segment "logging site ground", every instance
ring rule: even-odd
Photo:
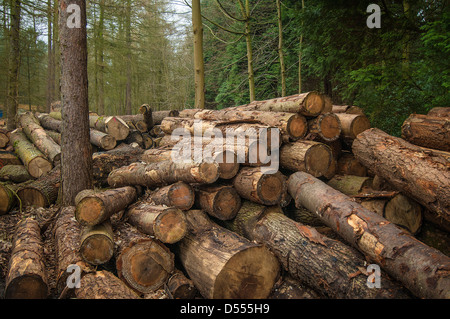
[[[182,300],[182,307],[169,309],[179,314],[274,314],[269,300],[403,299],[450,299],[450,60],[449,13],[446,1],[327,1],[268,0],[204,1],[151,1],[13,0],[0,3],[0,225],[0,299],[125,299]],[[205,306],[209,300],[265,300],[260,303],[230,303]]]

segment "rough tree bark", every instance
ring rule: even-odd
[[[405,121],[402,126],[402,138],[415,145],[450,152],[450,118],[440,117],[434,117],[427,115],[415,114],[411,114]]]

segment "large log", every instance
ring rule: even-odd
[[[369,167],[377,175],[383,178],[396,188],[448,221],[450,221],[450,193],[447,186],[450,185],[450,163],[448,159],[433,152],[428,152],[421,148],[407,142],[399,138],[393,137],[378,129],[374,128],[360,134],[353,144],[353,152],[355,156],[364,166]]]
[[[130,129],[124,121],[119,118],[112,116],[108,117],[98,116],[89,116],[90,127],[103,132],[111,135],[118,141],[125,140],[129,133]]]
[[[24,113],[18,116],[18,123],[22,129],[29,139],[53,164],[61,160],[61,147],[51,138],[47,134],[44,129],[37,120],[32,113]]]
[[[174,270],[174,256],[167,247],[158,241],[153,239],[149,236],[141,233],[127,223],[122,223],[115,229],[116,257],[116,266],[119,278],[126,282],[126,284],[135,290],[140,293],[149,293],[155,291],[166,283],[170,275]]]
[[[123,299],[127,300],[134,299],[139,299],[139,296],[121,280],[108,271],[104,270],[102,271],[92,272],[85,275],[81,278],[80,284],[80,288],[76,290],[76,299],[87,299],[91,300],[98,299],[112,300],[117,299]]]
[[[79,249],[81,242],[81,226],[75,219],[75,207],[65,207],[60,210],[56,218],[56,221],[53,228],[53,234],[55,246],[55,252],[57,264],[56,271],[56,292],[60,294],[67,289],[67,281],[72,272],[69,271],[71,265],[78,265],[83,272],[89,272],[93,270],[83,259],[79,251]],[[70,293],[66,293],[65,296],[69,297],[73,291],[72,289]]]
[[[185,211],[191,209],[195,202],[195,191],[191,185],[183,182],[179,182],[162,187],[149,194],[149,199],[156,205],[164,205],[168,207],[174,207]]]
[[[25,134],[19,129],[11,132],[11,142],[13,146],[15,151],[18,155],[23,163],[26,167],[31,176],[38,178],[43,175],[49,172],[53,167],[52,163],[48,160],[44,154],[40,151],[30,142]]]
[[[234,187],[221,185],[211,184],[213,185],[205,185],[196,188],[196,192],[195,199],[197,207],[208,213],[210,215],[221,220],[229,220],[234,218],[238,212],[241,206],[241,199]]]
[[[173,244],[181,240],[186,235],[187,229],[187,225],[185,215],[180,209],[173,207],[168,207],[160,205],[155,205],[147,200],[142,200],[129,207],[126,214],[128,222],[137,228],[142,233],[150,235],[164,243]]]
[[[76,206],[75,217],[80,224],[84,226],[94,226],[104,222],[109,219],[112,215],[125,209],[137,199],[137,190],[133,187],[127,186],[125,187],[117,188],[90,194],[77,201]]]
[[[187,183],[204,183],[208,184],[213,183],[219,178],[219,167],[217,163],[210,163],[206,162],[198,163],[177,163],[170,161],[162,161],[164,162],[146,164],[144,163],[134,163],[128,166],[113,170],[108,177],[108,182],[111,187],[120,187],[130,185],[138,185],[150,187],[158,187],[172,184],[179,181],[183,181]]]
[[[111,222],[109,220],[97,225],[83,228],[80,235],[80,245],[79,252],[84,261],[92,265],[99,265],[104,264],[112,258],[114,254],[114,237]]]
[[[50,291],[47,282],[47,275],[44,260],[44,248],[40,233],[40,228],[38,223],[35,219],[28,218],[18,223],[14,237],[13,246],[8,269],[8,273],[5,284],[5,299],[45,299]]]
[[[294,172],[299,171],[303,171],[318,177],[325,175],[329,170],[330,166],[332,163],[332,152],[329,146],[320,142],[299,140],[295,142],[283,145],[280,149],[280,163],[281,167],[290,170]]]
[[[267,298],[272,290],[279,275],[279,263],[276,258],[265,246],[251,242],[244,238],[211,222],[203,211],[190,211],[186,214],[191,232],[178,244],[179,251],[178,255],[190,278],[204,298],[211,299],[260,299]]]
[[[250,240],[267,245],[280,261],[284,268],[290,275],[311,287],[316,291],[329,298],[371,299],[376,298],[407,298],[407,293],[401,286],[390,281],[387,277],[383,277],[382,289],[369,288],[367,284],[368,280],[366,273],[366,260],[361,254],[348,246],[336,240],[331,239],[318,233],[316,229],[296,222],[285,216],[280,207],[268,207],[245,201],[237,216],[232,223],[231,228]]]
[[[402,282],[405,287],[418,297],[425,298],[450,298],[450,278],[447,274],[450,270],[450,258],[439,251],[424,244],[400,228],[377,214],[366,209],[343,194],[310,175],[302,172],[296,172],[289,177],[288,188],[297,205],[303,206],[321,218],[326,225],[330,227],[349,243],[366,255],[371,261],[377,263],[390,275]]]
[[[248,200],[265,205],[275,205],[280,203],[285,192],[286,188],[286,183],[285,178],[279,171],[275,174],[266,174],[258,167],[243,167],[236,176],[233,181],[233,185],[240,196]]]
[[[415,114],[411,114],[404,122],[402,126],[402,138],[415,145],[450,152],[450,117],[434,117],[427,115]]]
[[[304,116],[295,113],[275,112],[253,111],[242,111],[238,109],[225,109],[220,111],[214,110],[203,110],[195,113],[192,118],[201,120],[214,121],[229,121],[233,122],[244,121],[253,121],[267,126],[279,128],[282,135],[285,135],[294,140],[302,138],[307,135],[308,127],[307,122]]]
[[[235,107],[242,110],[256,110],[261,111],[282,112],[299,113],[305,116],[312,117],[319,116],[325,107],[325,101],[323,95],[317,92],[309,92],[290,96],[277,98],[263,101],[255,101],[247,105]]]
[[[20,199],[23,206],[48,207],[56,202],[61,182],[61,170],[59,165],[54,168],[47,174],[42,176],[38,179],[20,187],[21,188],[17,191],[17,195]]]

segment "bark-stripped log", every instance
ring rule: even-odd
[[[365,263],[365,258],[358,252],[343,243],[326,237],[317,232],[316,229],[296,222],[285,216],[279,206],[268,207],[245,201],[237,216],[229,227],[249,239],[265,245],[277,256],[284,268],[290,275],[306,284],[328,298],[406,298],[407,294],[400,285],[392,283],[388,278],[384,277],[382,289],[373,289],[368,287]]]
[[[377,263],[390,275],[402,282],[404,286],[417,296],[424,298],[450,298],[450,278],[448,274],[450,270],[450,258],[439,251],[424,244],[405,231],[373,212],[366,209],[343,194],[310,175],[302,172],[297,172],[289,177],[288,188],[297,205],[303,206],[318,216],[330,227],[349,243],[358,249],[372,261]]]
[[[197,207],[208,213],[208,214],[221,220],[229,220],[234,218],[238,212],[241,206],[241,198],[233,186],[213,185],[205,185],[196,188],[196,192],[195,199]]]
[[[133,187],[127,186],[120,188],[112,189],[88,195],[81,199],[76,205],[75,217],[80,224],[84,226],[95,226],[109,219],[112,215],[125,209],[137,199],[137,190]]]
[[[415,114],[411,114],[405,121],[402,126],[402,138],[415,145],[450,152],[450,118],[440,117],[434,117],[427,115]]]
[[[49,172],[53,168],[52,164],[41,151],[40,151],[29,141],[27,137],[22,131],[23,130],[18,129],[11,133],[11,142],[13,146],[15,151],[23,163],[26,167],[31,176],[38,178],[43,175]]]
[[[44,260],[44,250],[40,232],[40,228],[38,223],[35,219],[28,218],[18,223],[14,237],[13,246],[9,264],[8,273],[5,284],[5,299],[45,299],[50,291],[47,282],[47,275]]]
[[[118,299],[139,299],[139,296],[121,280],[108,271],[104,270],[86,274],[81,279],[80,284],[80,288],[76,290],[76,299],[103,299],[107,300]]]
[[[190,230],[187,235],[178,245],[179,251],[178,255],[190,278],[204,298],[211,299],[263,299],[268,297],[274,286],[279,274],[279,263],[275,256],[263,245],[253,243],[237,234],[212,223],[203,211],[190,211],[186,214]]]
[[[374,128],[364,132],[358,136],[353,145],[353,152],[356,158],[365,166],[370,168],[373,173],[383,178],[398,190],[415,200],[435,213],[450,222],[450,193],[447,186],[450,185],[450,163],[448,159],[434,152],[429,152],[424,149],[409,143],[402,139],[393,137],[378,129]]]
[[[188,183],[204,183],[208,184],[213,183],[219,178],[219,167],[217,163],[210,163],[206,162],[200,163],[177,163],[170,161],[162,161],[164,162],[146,164],[142,163],[134,163],[128,166],[113,170],[108,177],[108,182],[111,187],[120,187],[128,185],[138,185],[150,187],[158,187],[168,185],[180,181]]]
[[[145,200],[142,200],[129,207],[126,214],[129,223],[135,227],[141,232],[152,236],[164,243],[171,244],[178,242],[186,235],[187,229],[187,225],[185,215],[180,209],[173,207],[159,206]]]
[[[360,133],[370,128],[371,125],[368,119],[365,115],[358,114],[336,113],[335,115],[338,117],[341,123],[342,130],[341,137],[345,139],[352,140],[356,138]]]
[[[167,247],[158,241],[153,239],[149,236],[143,234],[127,223],[122,223],[115,229],[115,242],[117,246],[115,250],[116,254],[116,266],[119,278],[126,282],[133,289],[140,293],[149,293],[155,291],[166,283],[170,275],[174,270],[174,256]]]

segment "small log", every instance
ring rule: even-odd
[[[153,117],[153,123],[156,127],[156,125],[160,125],[165,118],[168,117],[178,117],[179,115],[179,111],[175,110],[164,110],[160,111],[153,111],[152,115]]]
[[[86,274],[81,279],[80,284],[80,288],[76,290],[76,299],[103,299],[107,300],[118,299],[139,299],[139,296],[121,280],[108,271],[104,270]]]
[[[55,131],[45,130],[46,134],[51,138],[55,141],[54,142],[58,144],[59,145],[61,145],[62,138],[62,134]]]
[[[90,142],[96,146],[102,149],[107,150],[111,150],[115,148],[117,144],[116,139],[111,135],[91,128],[90,133]]]
[[[308,129],[310,134],[317,136],[320,141],[327,142],[331,142],[336,141],[340,137],[342,129],[341,124],[339,118],[336,114],[330,113],[321,114],[315,118],[308,121]]]
[[[141,148],[145,148],[144,145],[144,140],[142,134],[142,133],[137,130],[135,130],[131,129],[129,134],[125,141],[128,144],[137,143]]]
[[[42,153],[54,164],[61,160],[61,147],[51,138],[47,135],[44,129],[37,120],[32,113],[24,113],[18,116],[18,123],[22,128],[23,131],[27,136]]]
[[[47,174],[42,176],[38,179],[20,187],[21,188],[17,191],[17,195],[20,199],[23,206],[48,207],[56,202],[61,182],[61,173],[60,164]]]
[[[365,190],[363,189],[370,189],[372,186],[372,178],[367,177],[363,177],[351,175],[335,175],[327,184],[337,190],[349,196],[357,195]]]
[[[24,165],[7,165],[0,168],[0,181],[10,182],[15,183],[22,183],[33,179]]]
[[[53,231],[53,235],[55,242],[55,253],[57,262],[56,277],[56,290],[59,295],[66,289],[68,277],[72,273],[68,271],[71,265],[78,265],[83,272],[89,272],[93,269],[88,264],[84,262],[79,250],[81,242],[81,226],[75,219],[75,207],[66,207],[61,209],[57,216]],[[71,297],[72,289],[71,293],[66,294],[67,297]]]
[[[279,204],[286,189],[286,182],[284,176],[278,172],[275,174],[266,174],[258,167],[254,168],[250,167],[243,167],[236,176],[233,181],[233,185],[240,196],[251,201],[265,205],[274,205]]]
[[[407,294],[401,286],[394,284],[387,279],[383,277],[384,289],[373,289],[367,286],[367,275],[365,275],[365,259],[356,251],[342,243],[322,235],[314,228],[297,223],[285,216],[279,207],[267,207],[245,201],[231,227],[235,231],[249,239],[268,246],[278,258],[283,267],[292,277],[301,281],[328,298],[407,298]],[[364,272],[359,270],[364,268]],[[338,273],[335,269],[339,269]]]
[[[121,223],[115,231],[116,255],[116,266],[119,278],[123,280],[126,284],[135,290],[140,293],[149,293],[155,291],[166,283],[170,275],[174,270],[174,256],[166,246],[146,235],[142,234],[133,227],[126,223]]]
[[[111,135],[117,140],[115,141],[121,141],[126,139],[129,134],[130,130],[128,126],[124,121],[119,118],[112,116],[108,117],[98,116],[89,116],[90,126],[92,128]]]
[[[370,129],[371,125],[369,119],[364,115],[358,114],[336,113],[335,115],[338,117],[341,123],[342,130],[341,137],[345,139],[353,140],[362,132],[366,130]]]
[[[332,111],[330,111],[334,113],[338,113],[357,114],[364,115],[364,114],[363,110],[359,107],[355,106],[343,105],[333,105],[332,107]]]
[[[411,114],[404,122],[401,129],[402,131],[402,138],[411,143],[419,146],[450,152],[450,117],[434,117],[427,115],[415,114]]]
[[[6,151],[0,151],[0,168],[1,168],[7,165],[23,165],[22,161],[13,153]]]
[[[6,130],[0,128],[0,148],[5,148],[9,143],[9,137]]]
[[[79,250],[80,254],[84,261],[92,265],[99,265],[104,264],[112,258],[114,254],[114,237],[111,222],[108,220],[100,224],[90,227],[85,227],[82,229],[80,242],[81,242]]]
[[[238,212],[241,206],[241,198],[235,189],[231,186],[217,185],[213,184],[197,187],[196,190],[195,199],[197,207],[208,213],[208,214],[221,220],[229,220],[234,218]]]
[[[329,146],[325,144],[313,141],[302,141],[300,140],[295,142],[283,145],[280,150],[280,166],[294,172],[299,171],[303,171],[313,175],[313,176],[318,177],[322,176],[328,172],[332,159],[332,152]]]
[[[81,199],[76,206],[75,217],[80,224],[84,226],[94,226],[100,224],[109,219],[112,215],[125,209],[138,198],[136,188],[127,186],[120,188],[112,189],[101,192],[90,194]]]
[[[160,188],[149,195],[149,199],[156,205],[164,205],[168,207],[173,207],[177,208],[181,210],[187,210],[191,209],[195,202],[195,194],[194,190],[191,185],[183,182],[178,182],[171,185],[165,186]]]
[[[367,168],[359,162],[351,152],[343,152],[339,158],[337,162],[337,169],[336,173],[339,175],[351,175],[363,177],[367,176],[368,172],[367,173]]]
[[[201,211],[189,211],[186,215],[190,230],[186,236],[178,245],[179,251],[178,255],[188,275],[204,298],[211,299],[263,299],[269,296],[279,275],[279,264],[277,259],[265,246],[251,242],[244,238],[211,222],[205,213]]]
[[[31,143],[23,132],[19,129],[12,132],[11,135],[11,142],[16,152],[32,177],[37,178],[49,172],[53,167],[52,163],[48,161],[45,155],[41,152]]]
[[[398,194],[387,202],[384,211],[384,217],[391,222],[402,227],[406,228],[410,233],[414,235],[418,233],[422,224],[423,217],[421,205],[415,201],[407,197],[402,194]]]
[[[173,275],[169,279],[167,283],[167,287],[174,300],[175,299],[194,299],[198,292],[192,280],[188,279],[180,270],[176,269]]]
[[[14,237],[13,246],[8,269],[8,273],[5,284],[5,299],[44,299],[48,296],[49,290],[45,265],[44,262],[44,248],[40,233],[40,228],[38,223],[35,219],[28,218],[18,223]]]
[[[147,126],[147,130],[149,130],[153,128],[154,124],[153,115],[153,111],[149,104],[144,104],[139,108],[139,112],[143,115],[144,119],[144,123],[145,122]]]
[[[418,297],[425,298],[450,298],[450,277],[446,275],[450,270],[450,258],[438,251],[424,244],[402,229],[373,212],[366,209],[343,194],[310,175],[302,172],[298,172],[291,175],[288,182],[288,189],[297,204],[303,206],[321,218],[326,225],[330,227],[349,243],[379,265],[390,275],[402,282],[405,287]]]
[[[203,183],[210,184],[215,182],[219,177],[219,167],[217,163],[210,163],[206,162],[200,163],[175,163],[171,161],[162,161],[164,162],[146,164],[142,163],[134,163],[128,166],[113,170],[108,177],[108,182],[111,187],[120,187],[130,185],[138,185],[150,187],[158,187],[172,184],[179,181],[183,181],[187,183]]]
[[[21,184],[16,184],[0,183],[0,216],[9,213],[16,205],[18,201],[17,200],[17,192],[20,188]]]
[[[143,148],[145,149],[149,149],[154,147],[158,147],[155,144],[154,139],[151,137],[149,133],[142,133],[143,143]]]
[[[135,227],[141,232],[152,236],[164,243],[173,244],[181,240],[186,235],[187,229],[186,219],[184,213],[179,209],[174,207],[158,206],[150,202],[143,200],[132,205],[127,211],[128,222]]]
[[[126,115],[116,116],[119,118],[123,120],[130,128],[132,127],[136,128],[139,132],[143,133],[148,131],[148,127],[146,122],[145,122],[143,114],[139,114],[137,115]]]
[[[62,133],[62,121],[49,116],[49,114],[42,113],[37,116],[41,126],[45,129]]]

